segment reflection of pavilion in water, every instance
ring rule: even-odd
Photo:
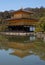
[[[0,43],[0,49],[5,49],[6,50],[10,49],[14,49],[14,51],[8,54],[12,55],[22,58],[32,55],[38,55],[41,59],[45,60],[45,47],[44,44],[45,44],[44,42],[42,46],[42,43],[37,42],[39,43],[32,43],[32,41],[30,45],[30,43],[24,44],[25,43],[12,42],[5,42],[7,43],[4,42],[2,43]]]
[[[3,43],[4,47],[5,45],[4,49],[6,46],[9,50],[9,48],[14,49],[14,51],[8,54],[12,55],[22,58],[32,55],[38,55],[41,59],[45,60],[45,48],[44,43],[42,46],[42,43],[37,42],[39,43],[32,43],[32,41],[30,45],[30,43],[24,44],[25,43],[21,43],[11,42],[13,43],[8,43],[4,45]]]
[[[43,58],[45,59],[45,46],[44,47],[45,42],[44,44],[40,39],[38,41],[36,38],[36,36],[31,35],[27,37],[22,37],[24,36],[20,37],[17,37],[17,38],[14,36],[10,36],[6,37],[7,39],[7,41],[5,42],[0,43],[0,49],[6,49],[4,50],[13,49],[15,50],[11,53],[8,54],[13,55],[20,57],[21,58],[23,58],[30,55],[35,54],[33,55],[37,55],[42,58],[40,59],[44,59]],[[36,40],[37,43],[33,42],[32,43],[32,39],[34,42]],[[31,39],[31,42],[27,42],[28,41],[30,41]],[[25,43],[22,41],[26,41]],[[32,36],[32,37],[31,38],[31,36]],[[6,39],[5,38],[5,40],[6,40]],[[15,41],[14,42],[14,40],[15,40]],[[43,43],[43,44],[42,45],[42,43]]]
[[[27,56],[32,55],[32,51],[26,50],[21,50],[17,49],[12,53],[9,54],[14,55],[15,55],[21,58],[23,58]]]
[[[12,55],[22,58],[32,55],[38,55],[41,59],[45,60],[45,46],[42,46],[41,43],[39,47],[39,43],[34,44],[36,43],[33,43],[29,44],[31,43],[26,44],[20,43],[22,44],[18,43],[13,43],[10,45],[11,46],[9,47],[14,49],[14,52],[8,54]],[[38,46],[38,50],[37,48]],[[13,44],[14,44],[14,45],[13,46]]]
[[[9,40],[7,41],[14,42],[19,42],[26,43],[36,41],[37,39],[35,35],[31,35],[29,36],[7,36],[5,37]]]

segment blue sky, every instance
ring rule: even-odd
[[[41,6],[45,7],[45,0],[0,0],[0,11],[11,10],[17,10],[21,8],[32,7],[32,8],[35,7],[33,8],[37,7],[41,7]]]

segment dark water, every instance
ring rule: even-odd
[[[33,35],[27,36],[6,36],[0,35],[0,65],[45,65],[45,43],[43,39],[39,38],[37,38],[37,37]]]

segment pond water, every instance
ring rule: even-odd
[[[37,38],[37,37],[33,35],[27,36],[8,36],[0,35],[0,65],[45,65],[45,43],[42,38]]]

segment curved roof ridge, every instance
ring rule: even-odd
[[[12,13],[21,12],[19,11],[24,12],[28,13],[33,14],[33,12],[25,10],[22,8],[20,9],[15,11]]]

